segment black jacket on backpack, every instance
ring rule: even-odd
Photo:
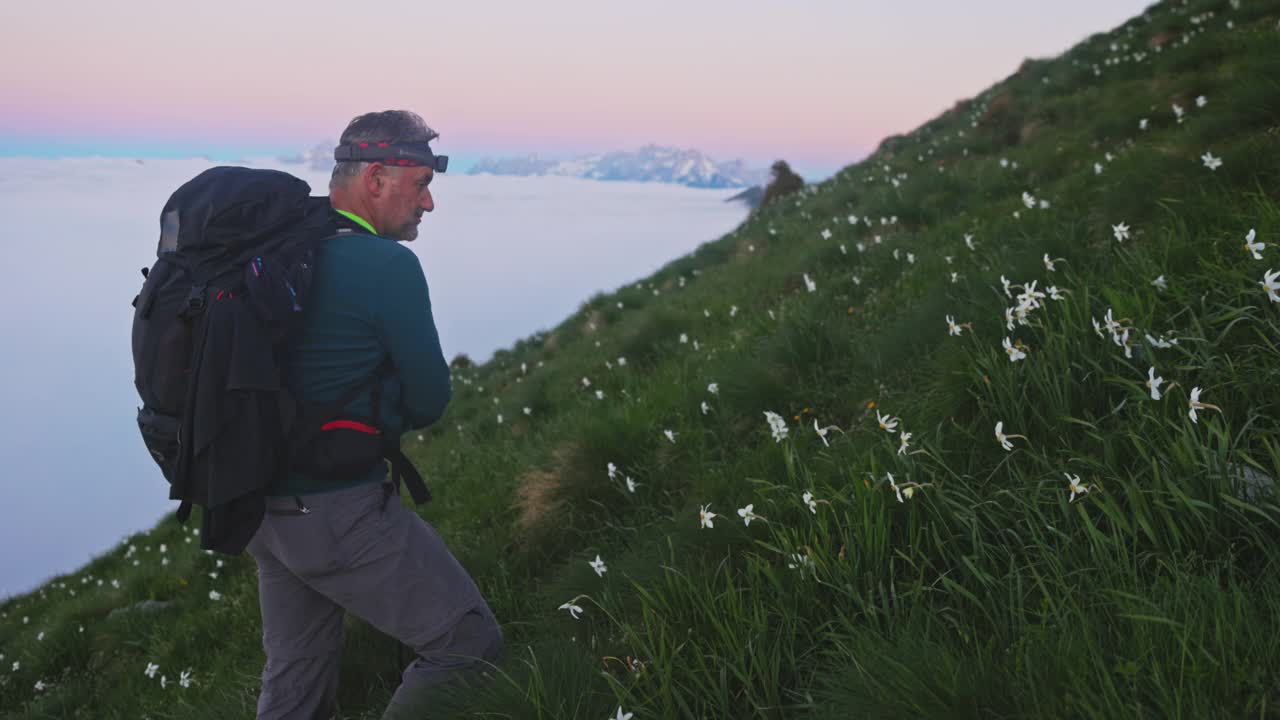
[[[327,197],[311,197],[307,183],[284,172],[220,166],[202,173],[176,190],[162,211],[159,256],[134,303],[133,346],[136,385],[143,403],[137,419],[145,442],[170,484],[170,498],[181,501],[179,519],[185,522],[193,504],[203,507],[201,547],[231,554],[241,553],[260,525],[265,509],[265,496],[274,481],[305,457],[309,472],[328,473],[335,480],[352,477],[387,459],[419,503],[430,499],[419,475],[399,451],[399,438],[382,437],[373,426],[366,431],[320,432],[322,424],[337,417],[355,394],[376,384],[388,367],[344,394],[337,403],[320,408],[301,406],[284,383],[283,349],[300,328],[316,249],[339,230]]]

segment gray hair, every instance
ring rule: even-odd
[[[351,121],[341,135],[339,145],[359,142],[429,142],[439,137],[439,133],[430,128],[418,114],[404,110],[388,110],[360,115]],[[346,185],[350,178],[357,177],[371,163],[359,161],[345,161],[335,163],[330,180],[330,190]]]

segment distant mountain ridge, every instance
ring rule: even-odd
[[[512,176],[560,176],[599,180],[612,180],[673,183],[699,188],[742,188],[768,184],[769,170],[749,167],[742,159],[719,163],[695,149],[685,149],[649,144],[634,152],[618,151],[580,156],[565,160],[543,158],[535,153],[521,157],[498,158],[482,157],[467,173]],[[280,162],[305,165],[312,170],[325,171],[332,169],[334,142],[323,142],[292,156],[280,156]]]
[[[634,152],[618,151],[585,155],[565,160],[541,158],[537,154],[501,159],[483,158],[472,167],[468,174],[487,173],[497,175],[522,176],[552,175],[601,180],[617,180],[672,183],[701,188],[724,188],[747,187],[768,182],[768,171],[761,169],[753,169],[740,159],[719,163],[694,149],[683,149],[649,144]]]
[[[279,156],[278,160],[286,163],[307,165],[310,169],[318,171],[330,171],[334,165],[334,149],[337,145],[337,141],[324,141],[294,156]]]

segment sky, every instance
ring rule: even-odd
[[[131,347],[132,300],[142,285],[141,267],[154,263],[161,208],[174,189],[213,163],[189,159],[56,158],[33,165],[26,158],[0,158],[0,211],[7,229],[0,237],[0,267],[16,269],[0,287],[0,334],[8,351],[0,357],[0,397],[6,399],[0,429],[0,598],[31,588],[53,574],[72,571],[133,532],[146,529],[175,508],[162,475],[145,450],[135,421],[138,404]],[[645,278],[663,265],[732,230],[747,216],[747,206],[723,201],[736,190],[700,190],[662,183],[602,182],[560,177],[532,178],[456,175],[449,173],[432,182],[437,208],[423,219],[419,239],[407,246],[419,257],[427,278],[434,319],[446,359],[463,352],[479,362],[540,330],[553,330],[591,296]],[[327,186],[328,172],[273,164],[304,179],[318,195]]]
[[[1056,56],[1092,33],[1110,30],[1150,5],[1139,0],[970,0],[752,0],[652,0],[640,3],[552,0],[537,2],[436,3],[400,0],[364,5],[295,0],[221,0],[215,3],[126,0],[109,3],[46,1],[8,4],[0,36],[0,155],[183,157],[205,154],[218,159],[292,153],[338,137],[349,119],[365,111],[398,108],[416,110],[442,135],[435,146],[463,168],[479,157],[536,154],[552,157],[637,148],[648,143],[698,149],[718,160],[741,158],[761,168],[780,158],[817,180],[865,156],[886,136],[908,131],[1012,73],[1025,58]]]

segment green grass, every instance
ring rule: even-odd
[[[1035,63],[824,182],[776,203],[730,234],[636,282],[587,300],[576,315],[455,376],[455,398],[444,421],[405,444],[437,496],[423,511],[478,582],[504,626],[509,648],[493,685],[442,693],[433,716],[602,720],[621,706],[637,718],[1060,717],[1276,717],[1280,712],[1280,513],[1272,482],[1280,473],[1280,311],[1258,284],[1280,259],[1280,1],[1160,3],[1115,31],[1093,36],[1060,57]],[[263,659],[253,560],[208,556],[170,519],[69,575],[0,605],[0,718],[219,718],[252,716]],[[402,660],[395,642],[352,618],[342,665],[341,717],[377,718],[396,685]],[[1064,291],[1008,330],[1001,279]],[[1092,327],[1109,311],[1131,329],[1129,352]],[[877,427],[876,411],[899,417],[911,445]],[[157,613],[109,614],[147,598],[173,603]],[[1220,409],[1187,416],[1191,388]],[[1242,248],[1250,228],[1267,246],[1258,262]],[[1000,344],[1007,336],[1028,350],[1026,359],[1011,363]],[[788,437],[772,439],[764,412],[785,417]],[[1165,380],[1157,401],[1144,384],[1150,367]],[[1017,437],[1008,453],[995,441],[995,423]],[[1048,210],[1023,207],[1022,192],[1051,201]],[[192,687],[159,687],[189,667]],[[586,611],[575,621],[557,606],[572,599]],[[699,508],[710,503],[715,527],[699,527]],[[746,526],[735,511],[751,503],[759,519]],[[948,336],[945,315],[967,326],[961,337]],[[587,563],[599,553],[610,569],[600,578]],[[1199,159],[1209,150],[1225,164],[1212,172]],[[1161,53],[1148,45],[1159,32],[1173,33]],[[1090,488],[1071,499],[1066,473]],[[900,503],[887,478],[915,493]],[[1128,241],[1113,239],[1113,224],[1132,227]],[[1145,335],[1179,341],[1156,349]],[[812,427],[836,425],[823,443]]]

